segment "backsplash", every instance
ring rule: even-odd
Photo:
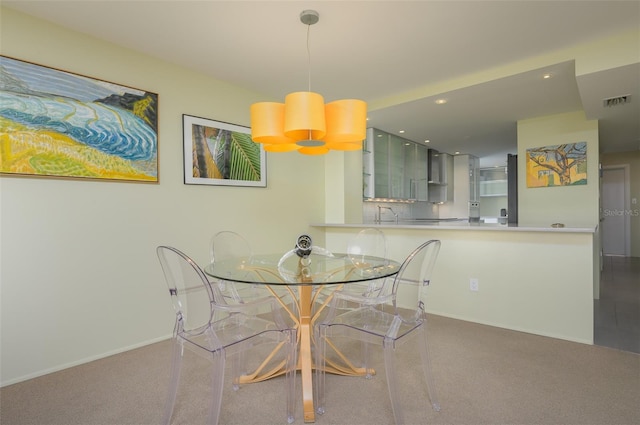
[[[392,208],[393,212],[387,209],[381,210],[381,220],[384,222],[395,222],[395,217],[393,213],[397,214],[400,221],[408,219],[423,218],[438,218],[439,209],[439,205],[426,202],[403,203],[395,202],[363,202],[363,223],[374,223],[378,210],[378,206]]]

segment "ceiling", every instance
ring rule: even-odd
[[[621,66],[600,65],[595,72],[576,73],[577,62],[592,53],[583,47],[617,35],[640,30],[640,1],[311,1],[99,1],[10,1],[2,0],[2,5],[51,22],[194,70],[262,94],[265,100],[282,101],[288,92],[312,90],[323,94],[326,102],[344,98],[356,98],[368,101],[370,126],[394,133],[404,129],[402,136],[448,153],[468,153],[481,157],[481,166],[505,165],[506,153],[516,153],[516,121],[584,109],[587,118],[599,120],[601,153],[640,150],[640,60]],[[308,27],[298,19],[303,9],[314,9],[321,15],[318,24]],[[631,94],[630,104],[604,108],[602,99]],[[446,98],[445,105],[436,105],[435,99]],[[553,75],[549,80],[541,77],[546,73]]]

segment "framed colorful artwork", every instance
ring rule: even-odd
[[[587,146],[586,142],[573,143],[527,149],[526,154],[526,175],[527,187],[555,187],[560,186],[583,185],[587,185]]]
[[[188,115],[184,114],[183,119],[184,168],[184,184],[266,187],[266,155],[262,145],[252,141],[249,128],[236,125]]]
[[[0,174],[12,176],[28,176],[158,183],[158,94],[4,56],[0,56],[0,131]]]

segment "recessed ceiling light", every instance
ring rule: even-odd
[[[457,155],[461,153],[459,151],[455,151],[456,156]]]
[[[439,105],[446,104],[447,102],[447,100],[443,98],[439,98],[441,99],[437,99],[436,98],[435,103]]]
[[[543,75],[543,79],[551,79],[553,76],[554,75],[550,73],[546,73],[544,74]]]
[[[430,141],[431,140],[427,139],[423,142],[428,143],[430,143]]]
[[[399,130],[399,133],[403,134],[404,132],[405,134],[405,130]]]

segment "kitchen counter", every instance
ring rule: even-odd
[[[593,344],[593,299],[599,296],[599,233],[596,226],[554,228],[550,225],[536,224],[502,225],[495,223],[471,223],[461,220],[422,223],[418,222],[395,222],[347,224],[333,223],[320,223],[311,225],[318,234],[318,243],[333,251],[343,252],[349,241],[362,228],[372,227],[381,229],[386,236],[388,257],[402,262],[414,248],[431,239],[441,240],[442,246],[425,299],[427,312],[433,314],[540,335],[589,344]],[[398,304],[404,307],[409,306],[411,301],[398,299]],[[471,288],[470,280],[480,283]]]
[[[415,220],[400,220],[398,224],[393,221],[378,223],[344,224],[330,223],[315,223],[310,225],[313,227],[321,227],[366,228],[370,227],[386,229],[423,229],[455,230],[494,231],[521,232],[574,233],[595,233],[598,226],[590,227],[573,227],[569,226],[561,227],[555,227],[540,225],[528,224],[509,224],[487,223],[475,222],[471,223],[466,220],[456,219],[446,219],[437,221],[417,219]]]

